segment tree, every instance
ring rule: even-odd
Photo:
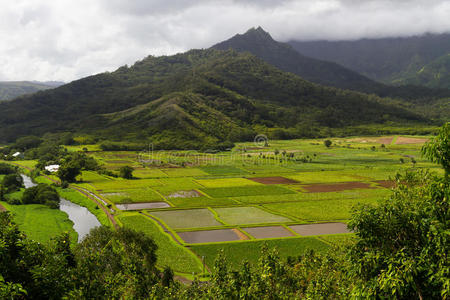
[[[450,181],[448,175],[449,150],[448,139],[449,128],[447,123],[441,130],[438,136],[424,146],[422,153],[433,161],[441,164],[447,173],[441,178],[426,172],[408,172],[404,175],[397,175],[396,179],[397,187],[391,197],[376,206],[365,205],[356,210],[348,226],[356,233],[357,241],[350,251],[351,273],[355,280],[353,294],[357,298],[446,299],[450,297],[450,262],[449,258],[450,240],[448,229],[448,224],[450,217]]]
[[[126,179],[131,179],[133,178],[133,174],[134,168],[133,168],[129,166],[124,166],[119,169],[119,176]]]
[[[325,139],[324,144],[328,149],[332,144],[331,140],[326,140]]]
[[[10,193],[18,190],[23,187],[23,178],[17,173],[13,174],[11,174],[5,175],[5,176],[2,181],[2,185],[7,193]]]
[[[121,298],[140,299],[146,299],[152,287],[160,281],[159,272],[156,268],[156,245],[151,238],[143,233],[124,228],[115,230],[105,227],[100,227],[92,230],[88,236],[77,246],[75,251],[76,265],[75,288],[72,294],[77,296],[71,298],[92,299],[117,299]]]
[[[422,151],[423,155],[431,161],[440,164],[444,168],[447,179],[450,173],[450,122],[447,122],[440,130],[437,136],[431,140],[423,146]]]
[[[13,174],[18,173],[17,169],[19,168],[10,165],[6,163],[0,163],[0,174],[3,175]]]
[[[76,163],[72,161],[68,162],[66,162],[61,165],[57,173],[57,175],[61,180],[62,181],[71,182],[75,182],[76,181],[76,177],[81,174],[81,166]]]
[[[60,200],[58,192],[51,186],[47,184],[41,183],[36,186],[26,189],[22,197],[22,204],[43,204],[55,209],[59,208],[59,204]]]

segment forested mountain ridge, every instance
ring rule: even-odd
[[[63,84],[58,82],[42,82],[32,81],[34,82],[26,81],[0,81],[0,101],[4,101],[11,100],[17,97],[27,94],[31,94],[41,90],[51,89]]]
[[[358,91],[371,94],[375,94],[381,97],[391,97],[409,100],[414,102],[427,103],[436,99],[446,97],[450,97],[450,90],[446,89],[432,89],[424,87],[411,85],[399,87],[386,85],[373,80],[352,70],[334,62],[303,55],[288,43],[283,43],[275,41],[269,33],[259,27],[248,30],[245,34],[238,34],[226,41],[216,44],[211,48],[222,50],[232,49],[242,52],[249,52],[284,71],[294,73],[305,79],[319,84]]]
[[[426,86],[432,88],[446,88],[450,89],[450,52],[438,58],[425,65],[418,71],[409,75],[402,79],[397,80],[395,83],[402,84],[410,84],[421,85]]]
[[[337,63],[368,77],[386,83],[405,83],[404,79],[410,78],[416,74],[425,66],[445,55],[450,53],[450,33],[443,34],[427,34],[419,36],[393,38],[365,39],[350,41],[290,41],[289,44],[302,54],[319,59]],[[422,84],[432,87],[448,87],[444,85],[431,85],[426,82],[415,81],[412,83]]]
[[[104,138],[139,141],[149,140],[172,147],[180,143],[186,148],[198,147],[203,144],[247,139],[252,136],[254,126],[293,128],[303,124],[327,127],[337,127],[388,122],[426,122],[425,118],[402,108],[388,104],[377,97],[313,84],[293,74],[284,72],[248,53],[209,49],[192,51],[171,56],[149,57],[129,67],[124,66],[111,73],[104,73],[84,78],[55,89],[20,98],[10,102],[0,104],[0,141],[7,142],[25,135],[41,135],[45,133],[66,131],[91,133]]]

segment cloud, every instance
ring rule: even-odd
[[[56,1],[32,0],[18,0],[14,1],[0,0],[2,4],[0,12],[0,35],[2,39],[0,46],[0,80],[61,80],[68,81],[104,71],[111,71],[124,64],[131,64],[149,55],[172,54],[194,48],[206,48],[235,34],[245,32],[248,28],[260,25],[271,33],[273,37],[281,41],[321,39],[354,39],[366,37],[408,36],[430,32],[440,33],[450,31],[450,1],[441,0],[319,0],[315,1],[297,0],[137,0],[132,1],[114,0],[60,0]]]

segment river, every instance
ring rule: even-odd
[[[78,234],[78,242],[82,241],[83,238],[89,233],[91,229],[101,226],[101,225],[97,218],[86,208],[73,203],[65,199],[60,198],[60,210],[67,213],[68,217],[74,224],[73,228]],[[36,186],[32,181],[30,177],[22,174],[23,179],[25,188]]]

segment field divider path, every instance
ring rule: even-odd
[[[116,230],[118,227],[118,226],[117,222],[114,217],[111,213],[108,208],[107,208],[96,199],[96,195],[93,193],[85,189],[80,187],[76,187],[72,185],[69,185],[69,187],[79,192],[90,199],[94,201],[104,212],[110,220]]]
[[[170,235],[175,242],[180,245],[183,246],[183,245],[173,233],[169,230],[167,226],[163,224],[160,220],[148,214],[143,212],[138,212],[143,215],[149,218],[156,222],[163,230],[166,234]]]
[[[0,205],[0,212],[4,212],[8,210],[1,204]]]
[[[301,219],[287,214],[272,210],[264,206],[264,204],[258,204],[254,205],[250,205],[252,206],[266,212],[271,214],[276,215],[287,218],[293,221],[294,222],[303,222],[305,221]]]
[[[220,223],[226,226],[230,226],[230,224],[228,224],[223,221],[219,218],[219,214],[211,207],[207,207],[208,210],[213,214],[215,219]]]
[[[281,226],[291,233],[296,237],[301,237],[298,233],[293,230],[288,226],[284,224],[281,225]]]
[[[149,189],[153,191],[157,194],[167,203],[172,207],[176,207],[173,203],[168,200],[164,195],[155,189],[149,188]]]

